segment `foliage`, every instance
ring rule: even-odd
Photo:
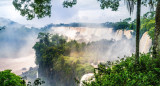
[[[44,84],[45,82],[39,78],[38,78],[34,81],[33,85],[31,82],[28,82],[27,86],[38,86]]]
[[[114,62],[108,62],[105,64],[99,64],[98,68],[96,69],[95,70],[94,77],[95,77],[94,81],[88,82],[84,82],[85,86],[156,86],[160,85],[160,62],[159,64],[160,59],[153,59],[149,56],[152,56],[148,53],[149,54],[142,54],[140,55],[139,64],[136,64],[135,61],[135,56],[133,55],[130,57],[123,58]],[[107,66],[107,70],[106,68]]]
[[[51,0],[33,0],[35,1],[29,0],[13,0],[13,4],[16,9],[16,10],[20,11],[20,13],[21,15],[26,17],[28,19],[26,20],[31,20],[36,17],[38,18],[42,18],[48,16],[50,17],[51,15],[51,9],[52,5],[51,4]],[[106,0],[108,1],[102,0],[97,0],[101,3],[100,5],[101,9],[110,8],[112,8],[113,11],[116,11],[118,8],[119,4],[119,0]],[[77,3],[77,0],[75,0],[67,1],[69,0],[63,2],[63,6],[66,8],[71,7]]]
[[[70,1],[65,1],[63,2],[63,6],[66,8],[71,7],[77,3],[77,0],[74,0]]]
[[[67,40],[64,36],[54,35],[47,33],[39,33],[38,37],[39,41],[35,44],[33,48],[35,49],[36,53],[36,64],[40,65],[39,66],[38,73],[39,71],[39,76],[42,77],[47,78],[48,81],[53,84],[53,83],[58,86],[62,85],[69,86],[76,86],[75,79],[80,79],[81,76],[86,73],[94,71],[93,70],[92,66],[90,66],[90,64],[82,62],[83,58],[79,57],[71,57],[70,54],[72,52],[77,52],[77,53],[83,50],[86,45],[85,43],[78,43],[78,42],[74,40],[67,42]]]
[[[125,19],[123,21],[112,23],[113,22],[108,22],[104,23],[104,26],[107,27],[113,28],[113,30],[116,30],[114,31],[119,30],[124,30],[129,29],[130,25],[129,20],[126,20],[131,18],[129,18]]]
[[[27,17],[28,20],[33,20],[31,19],[35,18],[36,15],[37,17],[38,18],[42,18],[46,16],[49,16],[50,18],[51,14],[51,0],[33,0],[35,1],[31,0],[13,0],[13,4],[15,8],[19,11],[21,12],[19,13],[23,16]]]
[[[0,71],[0,86],[38,86],[44,84],[45,82],[39,78],[36,79],[33,84],[30,82],[29,81],[27,85],[26,82],[24,79],[28,78],[26,77],[21,77],[13,73],[11,73],[11,70],[3,70],[5,71]]]
[[[141,33],[143,33],[147,31],[148,31],[148,33],[152,39],[154,39],[154,35],[155,23],[155,12],[148,12],[145,14],[144,15],[142,18],[142,19],[141,23],[142,21],[141,28]]]
[[[20,11],[20,13],[21,15],[26,17],[28,19],[26,20],[31,20],[36,17],[38,18],[42,18],[48,16],[50,17],[51,15],[51,6],[52,8],[51,1],[53,0],[13,0],[13,2],[12,2],[16,10]],[[101,3],[100,4],[101,9],[106,9],[111,8],[113,12],[114,11],[117,11],[121,0],[96,0]],[[127,5],[128,11],[129,9],[130,14],[132,13],[134,9],[134,5],[135,5],[137,1],[135,0],[125,0],[125,2]],[[63,3],[63,7],[68,8],[68,7],[72,7],[77,4],[77,0],[64,0]],[[146,0],[142,0],[142,5],[146,6],[148,5],[153,9],[156,4],[156,0],[149,0],[151,1]]]
[[[52,8],[51,1],[53,0],[33,0],[35,1],[29,0],[13,0],[13,4],[16,9],[16,10],[20,11],[20,13],[21,15],[26,17],[29,20],[31,20],[37,16],[37,18],[42,18],[48,16],[50,17],[51,15],[51,6]],[[117,11],[121,0],[96,0],[101,3],[100,4],[101,9],[105,9],[110,8],[113,10],[111,11]],[[63,7],[67,8],[69,7],[73,7],[73,5],[76,5],[77,1],[78,0],[64,0],[63,3]],[[133,12],[134,4],[135,4],[135,0],[131,1],[133,0],[126,0],[126,2],[128,6],[130,12]]]
[[[11,73],[11,70],[3,70],[5,71],[0,71],[0,85],[5,86],[25,86],[26,82],[19,76],[15,75],[17,74]]]
[[[154,11],[152,12],[148,12],[143,15],[141,19],[141,23],[140,32],[140,36],[141,38],[143,34],[147,31],[148,31],[148,33],[152,40],[154,38],[154,34],[155,24],[155,12]],[[131,22],[130,27],[132,30],[136,30],[136,20],[135,20]]]
[[[96,0],[100,2],[100,5],[101,9],[105,9],[110,8],[113,10],[111,11],[117,11],[117,10],[119,6],[119,1],[121,0]]]

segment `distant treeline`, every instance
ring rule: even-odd
[[[96,28],[100,27],[105,28],[113,28],[114,31],[119,30],[134,30],[135,32],[136,28],[136,19],[132,20],[130,19],[132,18],[127,18],[123,20],[121,20],[118,22],[113,22],[97,23],[75,23],[77,22],[73,23],[65,24],[64,23],[56,24],[50,24],[42,28],[42,29],[46,30],[51,28],[52,27],[87,27]],[[155,21],[155,11],[152,12],[148,12],[144,14],[141,18],[141,23],[140,32],[140,36],[141,38],[143,34],[147,31],[148,31],[148,33],[153,40],[154,33]]]
[[[113,28],[114,30],[123,29],[129,29],[130,25],[130,23],[129,23],[131,20],[131,18],[126,18],[128,19],[125,19],[121,21],[121,20],[118,22],[112,22],[98,23],[75,23],[77,22],[73,23],[65,24],[64,23],[56,24],[50,24],[42,28],[44,28],[45,29],[53,27],[94,27],[94,28],[98,27],[109,28]]]

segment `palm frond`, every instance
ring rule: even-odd
[[[127,8],[130,13],[130,16],[132,14],[134,10],[135,0],[124,0],[125,4],[127,4]]]

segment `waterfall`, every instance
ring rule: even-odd
[[[109,39],[121,40],[124,35],[128,38],[127,39],[133,38],[132,37],[131,31],[132,32],[134,31],[132,30],[117,30],[115,33],[112,28],[97,28],[81,27],[53,27],[50,32],[52,33],[56,33],[62,35],[67,36],[69,40],[73,39],[78,41],[81,42],[86,42],[97,41],[103,39],[111,40]],[[69,33],[71,34],[68,34]]]
[[[38,72],[37,70],[36,77],[37,79],[38,77]]]
[[[124,30],[124,35],[129,39],[133,37],[131,33],[135,31],[132,30]]]
[[[148,33],[149,32],[145,32],[142,37],[140,41],[140,52],[143,53],[148,53],[152,45],[152,41],[149,36]]]
[[[75,40],[82,42],[86,42],[97,41],[102,39],[106,39],[111,40],[109,39],[114,39],[114,36],[112,28],[96,28],[80,27],[55,27],[49,32],[54,33],[55,33],[66,36],[70,39]],[[68,34],[69,33],[71,34]]]
[[[103,39],[109,40],[113,39],[117,41],[122,40],[119,44],[124,46],[120,46],[114,45],[110,48],[117,48],[117,50],[115,51],[114,49],[114,53],[115,52],[121,52],[114,56],[115,57],[119,56],[122,57],[122,56],[126,55],[128,56],[135,52],[135,46],[131,44],[135,44],[135,37],[131,33],[135,31],[131,30],[117,30],[115,33],[112,28],[96,28],[80,27],[53,27],[50,32],[52,33],[56,33],[60,35],[63,35],[68,37],[68,40],[74,39],[80,42],[86,42],[97,41]],[[150,51],[149,50],[152,44],[152,41],[149,36],[147,32],[145,33],[144,33],[140,41],[140,52],[146,53]],[[93,77],[95,75],[92,73],[88,73],[83,75],[80,81],[80,86],[83,86],[83,81],[87,81]],[[114,55],[113,52],[106,52],[106,56],[112,56]],[[96,65],[92,64],[92,66],[96,67]],[[120,49],[122,50],[118,50],[118,48]],[[119,55],[123,55],[121,56]],[[71,34],[68,34],[69,33]],[[131,40],[128,40],[129,39]]]
[[[117,40],[121,40],[123,36],[126,36],[128,40],[129,39],[132,38],[132,34],[131,33],[135,31],[131,30],[117,30],[115,33],[115,39]]]
[[[87,73],[89,74],[84,74],[81,79],[80,82],[80,86],[83,86],[83,81],[90,81],[94,80],[93,75],[94,77],[94,73]]]

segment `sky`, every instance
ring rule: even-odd
[[[21,16],[19,12],[16,10],[12,4],[12,0],[0,0],[0,17],[9,19],[24,25],[32,27],[42,27],[48,24],[53,23],[53,24],[64,23],[80,22],[87,23],[97,23],[112,22],[116,22],[121,20],[119,19],[124,19],[129,17],[133,17],[131,18],[134,19],[136,14],[136,9],[131,16],[127,9],[126,5],[125,5],[123,0],[120,2],[120,6],[118,10],[119,11],[111,11],[111,9],[106,9],[104,10],[100,9],[100,3],[95,0],[77,0],[77,4],[71,8],[63,8],[63,4],[62,6],[63,0],[52,0],[52,12],[51,17],[47,17],[40,19],[34,18],[36,19],[30,20],[26,20],[26,18]],[[149,11],[149,8],[145,7],[142,7],[141,14],[142,12],[142,15],[148,11]]]

